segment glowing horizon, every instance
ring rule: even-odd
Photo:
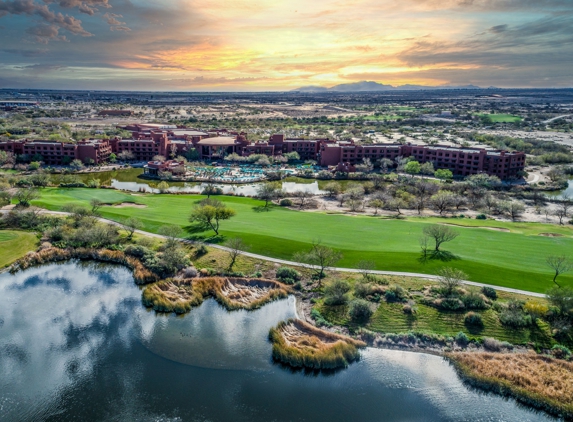
[[[514,87],[572,87],[573,40],[570,30],[573,26],[573,2],[562,0],[535,1],[531,0],[317,0],[313,1],[239,0],[234,1],[196,0],[154,1],[138,0],[0,0],[0,24],[2,28],[0,55],[0,86],[18,88],[119,89],[131,90],[232,91],[287,90],[310,85],[329,86],[366,80],[393,85],[467,85]]]

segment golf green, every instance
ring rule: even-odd
[[[187,221],[192,206],[204,197],[192,195],[151,195],[133,194],[101,189],[69,189],[47,188],[42,191],[42,197],[33,204],[52,210],[60,210],[64,204],[75,203],[89,206],[90,199],[96,197],[107,203],[114,204],[129,202],[141,204],[146,207],[104,206],[99,211],[102,216],[120,222],[131,216],[139,217],[147,231],[156,232],[162,225],[172,224],[184,227],[189,238],[202,238],[207,241],[220,242],[226,238],[239,237],[249,246],[251,252],[277,258],[290,259],[295,252],[308,249],[313,241],[319,239],[326,245],[344,252],[344,257],[337,265],[343,267],[355,267],[360,260],[373,260],[376,264],[376,269],[434,274],[444,265],[463,269],[473,281],[543,293],[552,286],[552,270],[544,263],[548,255],[573,254],[573,228],[535,223],[507,223],[488,220],[421,218],[402,220],[377,218],[370,216],[331,215],[320,212],[301,212],[273,206],[268,212],[262,209],[263,202],[248,198],[221,196],[217,198],[236,210],[237,216],[221,223],[221,237],[213,238],[213,232],[198,230]],[[424,225],[442,223],[458,225],[459,237],[441,247],[455,256],[450,261],[434,260],[421,261],[419,242]],[[558,280],[561,284],[573,286],[573,276],[564,273]]]

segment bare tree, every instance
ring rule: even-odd
[[[455,195],[449,192],[441,191],[431,197],[430,202],[431,206],[442,216],[444,212],[448,212],[453,207]]]
[[[482,203],[487,208],[489,213],[491,213],[496,210],[499,206],[499,202],[494,196],[490,194],[485,194],[487,195],[484,195]]]
[[[567,194],[563,194],[560,201],[559,201],[557,205],[558,207],[555,213],[556,217],[557,215],[560,221],[560,224],[564,224],[562,222],[563,218],[565,218],[569,217],[570,213],[570,209],[573,205],[573,201],[569,195]]]
[[[21,207],[29,207],[31,202],[36,199],[40,198],[40,194],[38,189],[32,188],[21,188],[16,190],[16,191],[11,198],[16,199]]]
[[[231,238],[225,242],[224,246],[226,246],[228,254],[231,260],[228,267],[228,270],[231,271],[236,262],[237,259],[241,252],[246,251],[247,248],[241,238]]]
[[[419,215],[424,210],[429,199],[433,195],[439,190],[439,186],[434,183],[423,180],[420,180],[415,183],[414,187],[413,192],[415,199],[416,208]]]
[[[345,203],[350,209],[351,212],[356,212],[363,208],[364,205],[364,201],[356,199],[350,199],[345,202]]]
[[[299,190],[301,191],[294,192],[293,195],[298,201],[299,209],[302,209],[307,205],[309,200],[313,197],[313,193],[303,190]]]
[[[371,207],[375,209],[375,215],[379,214],[378,213],[378,210],[383,208],[385,204],[383,200],[381,199],[373,199],[367,204]]]
[[[328,194],[328,196],[332,198],[339,194],[342,190],[340,183],[336,182],[332,181],[334,182],[330,182],[325,185],[324,189]]]
[[[179,240],[183,233],[182,229],[178,226],[170,225],[166,225],[160,227],[158,231],[160,235],[164,236],[166,240],[165,247],[167,249],[169,249],[179,245]]]
[[[320,240],[314,240],[311,249],[307,252],[297,252],[293,257],[294,261],[303,263],[312,266],[311,268],[319,282],[319,286],[321,286],[321,281],[325,276],[325,271],[332,266],[342,258],[342,253],[334,250],[326,246],[322,245]]]
[[[269,203],[280,196],[280,190],[279,186],[275,183],[262,183],[257,190],[257,197],[260,199],[265,201],[265,208],[268,208]]]
[[[557,286],[561,287],[556,281],[557,277],[561,274],[569,272],[573,269],[573,261],[568,257],[564,255],[557,256],[555,255],[551,255],[546,258],[546,263],[549,267],[553,269],[554,273],[553,281]]]
[[[407,204],[406,203],[403,199],[399,198],[394,198],[386,202],[385,207],[386,208],[391,211],[396,211],[397,215],[401,215],[402,214],[401,209],[406,208]]]
[[[128,239],[130,239],[131,240],[135,231],[139,230],[143,227],[143,223],[138,219],[135,217],[128,217],[123,224],[124,229],[127,231],[128,235]]]
[[[90,201],[91,208],[91,212],[94,214],[96,214],[100,207],[104,205],[103,201],[97,198],[92,198]]]
[[[450,296],[460,286],[463,280],[467,278],[467,275],[461,270],[449,267],[444,267],[439,270],[438,275],[438,279],[440,283],[444,286],[444,296]]]
[[[423,234],[434,240],[435,244],[435,252],[439,252],[439,249],[442,244],[453,240],[459,236],[459,232],[458,232],[447,226],[439,224],[425,226],[423,230]]]
[[[504,201],[501,205],[501,207],[506,214],[514,221],[518,219],[522,215],[525,210],[525,206],[521,202],[515,201]]]
[[[375,262],[368,260],[363,260],[359,261],[356,267],[360,270],[360,272],[365,280],[370,280],[372,271],[373,271],[376,265]]]

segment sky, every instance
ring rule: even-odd
[[[17,88],[171,91],[281,91],[309,85],[327,86],[368,80],[386,84],[457,85],[473,84],[484,87],[573,87],[573,0],[201,0],[0,0],[0,88]]]

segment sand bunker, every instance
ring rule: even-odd
[[[283,363],[295,367],[303,367],[315,369],[332,369],[346,366],[359,358],[358,348],[367,346],[363,342],[344,336],[319,329],[303,321],[292,319],[286,322],[282,322],[275,328],[271,329],[269,336],[273,344],[273,357]]]
[[[124,208],[128,207],[139,208],[147,208],[147,205],[134,203],[126,202],[124,202],[119,204],[113,205],[113,207],[118,208]]]
[[[213,297],[229,310],[240,309],[245,309],[249,310],[256,309],[273,300],[287,297],[291,291],[289,287],[276,281],[260,279],[230,278],[210,277],[206,278],[165,279],[149,286],[144,290],[142,299],[145,306],[151,307],[159,312],[169,312],[184,313],[189,311],[192,307],[200,305],[206,297]]]
[[[552,237],[560,237],[564,236],[562,234],[554,233],[540,233],[539,236]]]
[[[484,229],[496,231],[505,232],[510,232],[510,230],[506,228],[502,228],[485,226],[469,226],[459,225],[448,223],[440,223],[440,224],[459,228],[478,229]]]

